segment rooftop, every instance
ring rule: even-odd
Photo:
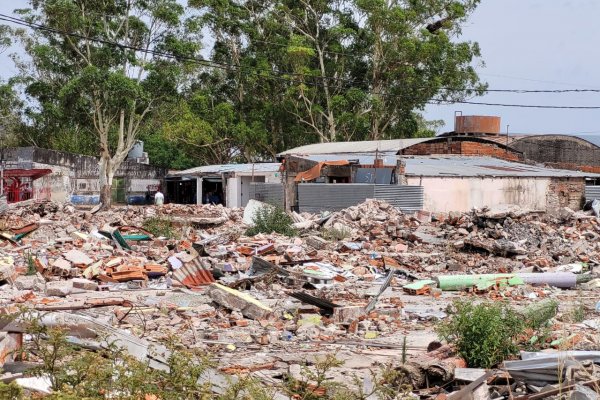
[[[439,155],[429,156],[405,156],[401,157],[406,163],[406,176],[445,176],[468,177],[589,177],[600,178],[600,174],[596,174],[570,170],[557,169],[508,161],[491,157],[481,156]],[[367,154],[361,153],[348,153],[344,154],[319,154],[299,157],[315,161],[358,160],[359,164],[368,165],[373,164],[375,157],[374,153]],[[383,159],[384,165],[396,165],[398,156],[390,152],[378,155]]]
[[[525,164],[507,161],[491,157],[471,156],[417,156],[409,158],[403,158],[406,162],[406,176],[445,176],[468,177],[589,177],[600,178],[600,174],[595,174],[591,173],[568,170],[548,168],[542,166]]]
[[[337,154],[340,153],[365,153],[386,152],[397,152],[402,149],[419,143],[434,139],[435,137],[421,138],[397,139],[390,140],[368,141],[340,142],[322,143],[311,144],[298,147],[279,153],[278,156],[293,155]]]
[[[174,177],[189,176],[193,176],[217,174],[234,172],[235,173],[249,173],[256,172],[254,173],[265,172],[277,172],[280,167],[280,163],[250,163],[246,164],[228,164],[210,165],[192,168],[187,170],[173,172],[168,175]]]

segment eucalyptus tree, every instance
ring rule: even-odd
[[[160,104],[177,97],[181,85],[186,74],[197,65],[193,61],[200,49],[196,26],[189,26],[184,16],[185,8],[175,0],[29,0],[30,8],[16,11],[32,28],[21,35],[25,50],[31,61],[23,64],[22,75],[26,82],[26,94],[38,104],[29,114],[41,122],[42,129],[53,129],[61,133],[67,130],[78,129],[93,137],[93,144],[99,157],[100,197],[103,207],[110,207],[112,179],[134,144],[139,133]]]

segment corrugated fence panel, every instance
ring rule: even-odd
[[[384,200],[401,210],[410,212],[423,209],[423,187],[419,186],[389,185],[354,184],[317,184],[303,183],[298,185],[298,203],[300,212],[334,211],[349,207],[363,202],[367,199],[372,198]]]
[[[585,189],[585,196],[587,200],[600,199],[600,186],[586,186]]]
[[[340,210],[363,202],[368,198],[373,198],[374,192],[373,185],[365,184],[320,184],[302,183],[298,185],[298,203],[300,212],[309,212],[332,211]]]
[[[375,185],[374,194],[376,199],[384,200],[403,211],[417,211],[423,209],[424,190],[422,186],[394,185]]]
[[[282,183],[255,183],[250,184],[250,198],[256,200],[267,203],[280,205],[283,206],[284,202],[284,189]]]

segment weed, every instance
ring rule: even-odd
[[[436,330],[441,337],[449,343],[456,345],[457,350],[470,367],[490,368],[510,356],[518,353],[517,338],[524,328],[524,322],[522,317],[505,303],[499,302],[486,302],[474,305],[470,300],[458,300],[453,303],[453,310],[448,319],[439,324]]]
[[[165,370],[151,368],[149,362],[142,362],[110,343],[104,348],[90,351],[75,347],[68,343],[66,331],[41,325],[36,316],[23,313],[25,326],[31,335],[31,359],[37,359],[40,366],[34,371],[35,375],[49,377],[53,392],[45,398],[52,400],[62,400],[119,398],[125,400],[150,399],[173,400],[179,399],[252,400],[267,400],[274,397],[275,392],[284,393],[295,399],[310,400],[362,400],[373,398],[385,400],[409,398],[412,388],[403,375],[391,366],[386,366],[366,377],[352,376],[343,382],[330,380],[332,369],[344,364],[332,353],[318,359],[303,368],[299,377],[289,377],[283,384],[270,387],[251,376],[240,376],[223,386],[224,392],[218,395],[213,393],[208,379],[200,379],[214,366],[207,358],[191,351],[179,349],[176,340],[168,340],[166,344],[170,352]],[[7,385],[0,382],[0,398],[22,400],[24,396],[22,389],[15,384]]]
[[[155,236],[160,237],[173,238],[176,233],[172,222],[170,219],[158,217],[153,217],[145,220],[143,224],[143,228],[151,233]]]
[[[252,236],[262,233],[270,234],[274,232],[289,236],[293,236],[297,234],[296,230],[293,226],[293,220],[285,211],[282,207],[274,205],[268,205],[258,209],[254,215],[253,220],[254,226],[249,229],[246,233],[247,235]]]
[[[574,303],[570,311],[566,316],[566,321],[573,323],[579,323],[584,320],[586,316],[586,312],[585,305],[580,295]]]
[[[15,382],[11,382],[10,384],[6,384],[0,381],[0,398],[3,399],[19,400],[24,399],[23,389]]]
[[[35,263],[35,259],[33,255],[29,252],[28,254],[27,252],[27,268],[26,275],[29,276],[34,275],[38,272],[37,271]]]
[[[344,227],[338,228],[333,227],[329,228],[322,228],[322,237],[327,240],[332,241],[340,241],[351,236],[352,232],[348,229]]]
[[[546,299],[533,304],[526,308],[523,312],[524,320],[526,331],[532,335],[525,348],[532,351],[542,348],[550,338],[553,332],[550,322],[551,319],[556,316],[558,309],[558,302],[553,299]]]

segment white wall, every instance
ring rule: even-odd
[[[424,187],[424,209],[433,212],[468,211],[475,207],[492,206],[507,204],[515,204],[525,208],[536,210],[546,210],[546,197],[550,179],[546,178],[466,178],[436,177],[408,177],[408,185],[420,185]]]
[[[227,180],[227,186],[226,191],[227,189],[226,200],[226,206],[230,208],[234,208],[241,207],[240,203],[241,203],[240,193],[241,187],[241,183],[240,178],[232,177]]]

